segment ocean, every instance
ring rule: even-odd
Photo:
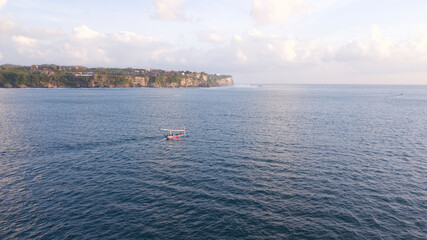
[[[427,239],[427,86],[303,85],[256,85],[219,88],[169,89],[0,89],[0,239]],[[160,128],[184,128],[190,133],[190,137],[166,141]]]

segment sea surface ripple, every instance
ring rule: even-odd
[[[0,89],[0,239],[427,239],[427,86],[285,86],[250,86],[204,89]],[[180,128],[185,126],[191,137],[172,141],[163,140],[160,128]]]

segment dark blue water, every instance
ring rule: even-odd
[[[0,239],[283,239],[427,239],[427,86],[265,86],[255,88],[243,87],[207,89],[0,89]],[[180,128],[184,126],[192,133],[188,138],[169,141],[162,139],[160,128]]]

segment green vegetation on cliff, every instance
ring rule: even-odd
[[[209,74],[201,72],[177,71],[170,71],[147,69],[136,69],[128,68],[124,69],[114,68],[89,68],[77,66],[39,65],[26,66],[8,65],[0,65],[0,87],[7,88],[23,88],[27,87],[36,88],[77,88],[122,87],[206,87],[229,86],[234,84],[232,77],[227,75]]]

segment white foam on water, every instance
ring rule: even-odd
[[[236,85],[233,87],[238,88],[259,88],[263,86],[255,84],[253,85],[247,85],[244,84],[240,85]]]

